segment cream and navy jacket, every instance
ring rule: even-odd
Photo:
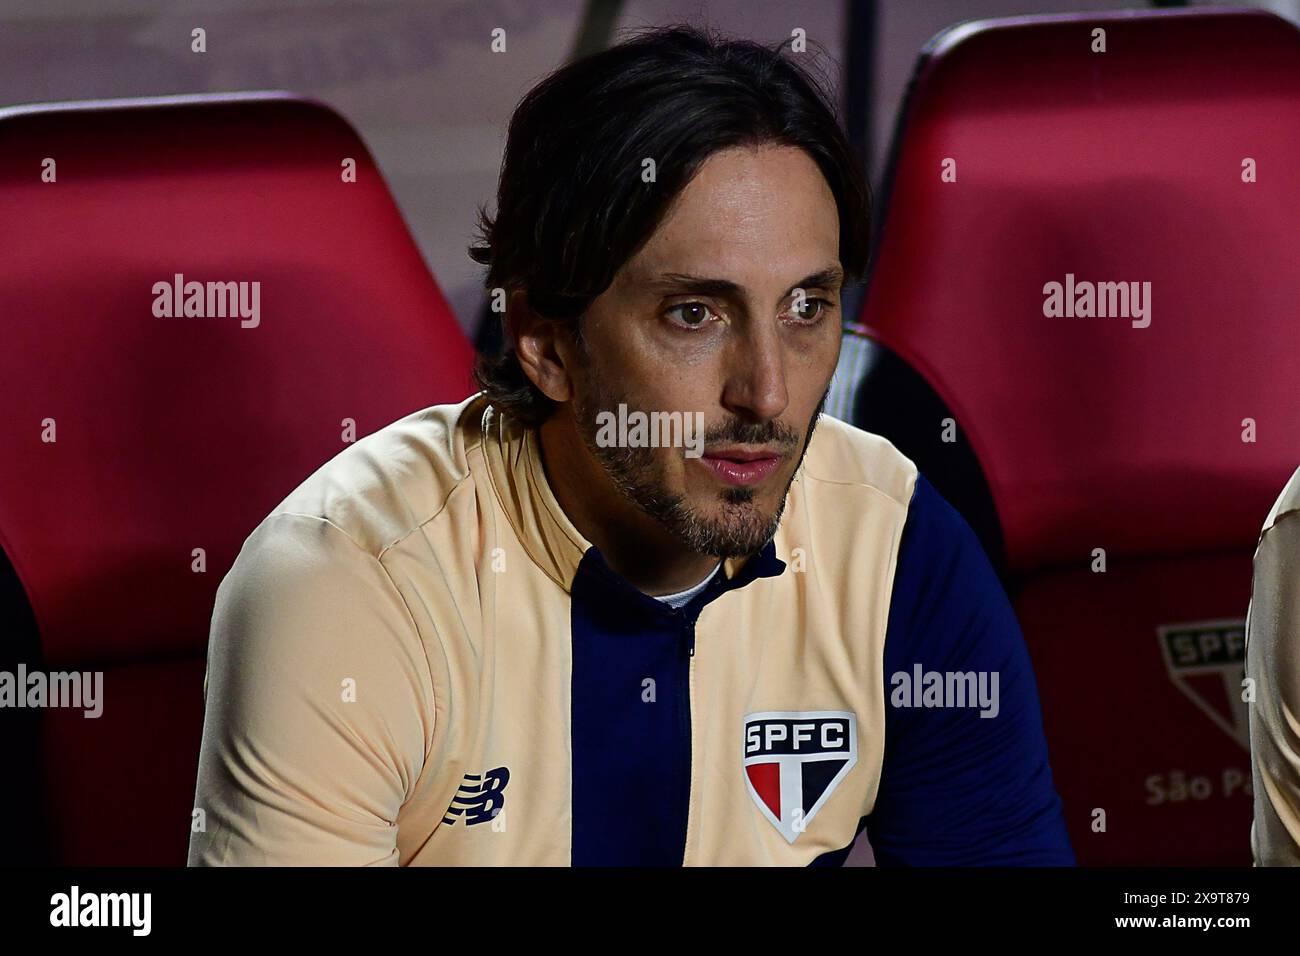
[[[547,482],[535,431],[514,424],[479,397],[411,414],[350,446],[305,481],[252,532],[218,591],[209,641],[205,719],[189,858],[191,865],[839,865],[864,829],[879,865],[1068,864],[1074,862],[1051,777],[1030,661],[1006,596],[971,530],[903,455],[882,438],[823,417],[792,485],[778,532],[758,554],[726,560],[708,587],[679,610],[644,594],[617,575],[567,518]]]

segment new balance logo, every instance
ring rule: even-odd
[[[463,818],[467,826],[491,821],[504,806],[504,790],[509,780],[510,774],[508,768],[500,767],[480,775],[467,773],[443,819],[443,823],[453,826],[458,818]]]

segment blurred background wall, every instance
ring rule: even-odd
[[[0,107],[29,103],[182,93],[282,89],[319,97],[337,108],[357,127],[375,155],[423,253],[465,329],[473,334],[482,308],[481,271],[467,256],[479,203],[492,207],[508,118],[524,92],[578,49],[584,25],[599,24],[602,4],[576,0],[228,0],[217,3],[165,0],[0,0]],[[629,0],[602,6],[612,13],[613,34],[683,20],[766,42],[785,40],[797,26],[807,31],[810,54],[831,77],[842,100],[849,95],[843,74],[849,61],[862,64],[856,76],[865,121],[862,138],[874,187],[878,187],[890,135],[918,50],[938,30],[962,20],[1030,13],[1125,9],[1145,4],[1097,0],[700,0]],[[1300,0],[1254,3],[1300,22]],[[490,32],[498,26],[506,31],[506,52],[490,52]],[[207,53],[191,53],[191,29],[206,30]],[[857,57],[847,55],[853,37],[859,38]],[[864,55],[862,38],[869,38],[870,55]]]

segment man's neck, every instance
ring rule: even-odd
[[[539,428],[541,458],[548,481],[556,499],[575,528],[599,549],[609,567],[638,589],[651,596],[671,594],[695,585],[717,567],[718,557],[691,551],[656,521],[619,493],[602,469],[585,454],[585,444],[562,415],[554,415]]]

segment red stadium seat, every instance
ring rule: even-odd
[[[1295,305],[1300,286],[1300,30],[1263,12],[1165,11],[1014,18],[961,25],[938,35],[923,52],[894,142],[885,221],[858,331],[915,370],[946,405],[983,471],[1004,553],[999,553],[1036,668],[1054,772],[1081,864],[1249,864],[1250,772],[1242,688],[1241,628],[1250,595],[1252,553],[1263,518],[1300,457],[1300,349]],[[1138,315],[1050,316],[1045,285],[1072,282],[1151,282],[1149,325]],[[1094,549],[1104,549],[1105,572],[1094,571]],[[937,439],[943,426],[934,418],[922,426]],[[1104,30],[1105,52],[1093,52],[1097,29]]]
[[[358,438],[422,406],[461,399],[470,392],[471,349],[426,267],[367,149],[345,119],[319,103],[281,94],[244,94],[42,106],[0,111],[0,312],[5,409],[0,421],[0,543],[21,585],[39,641],[28,662],[52,671],[103,670],[103,713],[97,720],[70,709],[45,709],[33,728],[10,722],[11,733],[40,730],[35,776],[19,780],[26,804],[44,809],[44,821],[27,816],[28,858],[75,865],[184,865],[189,833],[201,723],[204,656],[215,590],[253,526],[309,473],[344,448],[350,421]],[[260,282],[259,320],[219,315],[159,317],[155,283],[172,284],[179,273],[186,282]],[[355,182],[344,181],[348,161],[355,161]]]

